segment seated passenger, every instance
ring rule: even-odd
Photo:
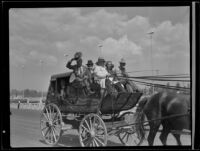
[[[88,63],[85,65],[87,65],[88,73],[88,79],[91,85],[93,83],[94,77],[94,65],[92,61],[93,60],[88,60]]]
[[[126,71],[125,67],[126,63],[124,59],[122,58],[119,63],[120,63],[118,74],[120,82],[125,86],[128,92],[140,91],[139,90],[139,88],[129,79],[128,78],[129,76],[127,72]]]
[[[95,79],[99,84],[101,88],[100,92],[101,98],[102,99],[103,99],[105,92],[105,87],[106,89],[105,83],[106,77],[110,75],[107,71],[105,67],[105,62],[104,58],[99,57],[97,63],[96,61],[96,65],[94,69],[94,77]]]
[[[110,73],[111,77],[110,75],[109,79],[113,84],[115,88],[115,90],[116,88],[118,92],[126,92],[126,91],[123,86],[117,78],[117,74],[115,70],[113,70],[114,66],[111,61],[107,61],[106,66],[106,70],[107,68],[108,73]]]

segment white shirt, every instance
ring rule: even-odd
[[[100,79],[105,78],[106,78],[107,74],[108,76],[109,74],[106,69],[105,67],[99,66],[95,66],[94,70],[94,74],[98,76],[98,78],[102,78]]]

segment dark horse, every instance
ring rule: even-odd
[[[159,129],[160,125],[162,125],[163,129],[160,136],[160,139],[163,145],[166,145],[167,137],[170,132],[173,132],[170,130],[176,130],[181,131],[184,129],[190,130],[191,128],[190,113],[189,114],[190,108],[190,95],[179,94],[165,91],[167,92],[160,92],[155,94],[148,98],[144,98],[139,102],[138,107],[143,110],[143,112],[146,116],[149,121],[150,131],[147,139],[150,146],[152,146],[157,132]],[[180,137],[180,133],[172,133],[176,140],[178,145],[181,145]],[[155,120],[157,119],[162,119],[160,120]],[[170,118],[165,118],[168,117]]]

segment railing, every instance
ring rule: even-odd
[[[38,110],[42,110],[44,108],[45,104],[43,103],[19,103],[21,104],[15,103],[10,103],[10,108],[16,108],[17,110],[19,104],[19,109],[23,109]]]

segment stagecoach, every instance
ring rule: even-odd
[[[108,93],[101,99],[98,85],[96,85],[95,93],[91,94],[87,94],[84,87],[80,86],[82,85],[75,86],[70,83],[70,79],[71,73],[70,72],[66,73],[58,74],[51,76],[50,83],[45,104],[45,105],[41,113],[40,123],[42,136],[46,143],[50,145],[56,145],[61,137],[64,131],[75,129],[78,131],[80,144],[83,147],[87,146],[91,147],[106,146],[107,144],[108,137],[114,135],[119,138],[122,144],[132,146],[141,144],[144,138],[142,126],[140,123],[141,117],[139,112],[135,112],[130,109],[135,107],[142,95],[143,94],[139,92],[131,93],[126,92],[113,94]],[[138,123],[140,124],[133,124]]]

